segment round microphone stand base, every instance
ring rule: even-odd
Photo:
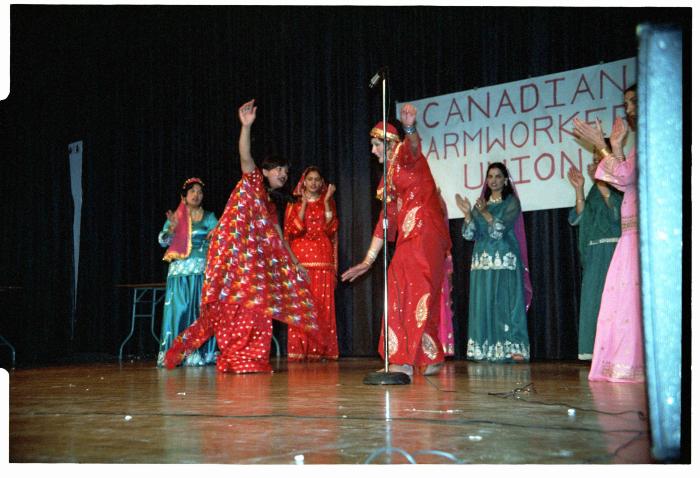
[[[364,385],[403,385],[412,383],[409,375],[401,372],[387,372],[383,371],[373,372],[366,375],[363,381]]]

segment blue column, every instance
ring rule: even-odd
[[[642,297],[648,394],[653,456],[659,461],[676,461],[681,455],[682,291],[682,267],[690,267],[690,254],[683,260],[682,234],[683,226],[683,174],[690,174],[683,166],[683,91],[682,36],[679,28],[645,24],[638,27],[639,46],[638,67],[638,114],[639,221],[642,288]]]

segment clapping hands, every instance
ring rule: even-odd
[[[471,219],[471,204],[469,200],[465,197],[460,196],[459,194],[455,194],[455,199],[457,206],[464,215],[465,219]]]

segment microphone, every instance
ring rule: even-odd
[[[380,79],[382,79],[385,75],[385,74],[389,67],[383,66],[377,72],[371,79],[369,85],[370,88],[374,88],[376,86]]]

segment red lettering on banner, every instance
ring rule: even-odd
[[[543,130],[549,139],[551,144],[553,144],[554,140],[549,130],[553,125],[553,121],[551,116],[546,116],[544,117],[537,117],[533,119],[534,126],[533,143],[535,146],[538,144],[537,139],[537,133]],[[541,120],[547,120],[547,123],[545,127],[539,127],[538,124]]]
[[[500,145],[502,150],[505,150],[505,140],[506,136],[505,129],[505,124],[502,124],[501,127],[502,129],[500,142],[498,136],[491,142],[490,132],[492,128],[488,127],[486,129],[486,133],[487,153],[490,153],[493,148],[496,144]]]
[[[522,156],[510,158],[509,162],[510,161],[518,161],[518,166],[517,170],[518,172],[517,179],[513,178],[516,185],[527,183],[529,183],[532,181],[529,179],[524,179],[523,168],[522,160],[531,158],[529,155],[526,156]],[[514,171],[515,169],[511,166],[507,166],[512,178],[514,175]]]
[[[612,120],[614,123],[614,119],[618,116],[625,117],[626,115],[625,106],[626,105],[623,104],[619,105],[614,105],[612,109]]]
[[[517,121],[512,127],[510,133],[510,140],[513,145],[517,148],[521,148],[528,142],[529,138],[529,129],[526,123],[522,121]],[[514,135],[516,128],[521,124],[524,128],[525,133],[524,135],[524,139],[521,144],[516,143],[516,138],[515,140]]]
[[[425,155],[426,159],[430,159],[431,155],[435,155],[435,159],[440,159],[437,150],[437,146],[435,142],[435,138],[431,136],[431,139],[429,147],[427,152]]]
[[[595,119],[599,119],[599,116],[594,116],[596,117],[592,118],[591,117],[595,112],[604,111],[608,108],[606,107],[601,107],[597,108],[591,109],[584,111],[584,121],[591,124],[595,125],[596,123]]]
[[[447,126],[450,120],[451,116],[453,116],[458,115],[462,124],[464,121],[464,117],[463,119],[462,113],[456,100],[456,98],[453,98],[451,103],[450,105],[450,109],[445,120],[445,126]],[[456,110],[456,112],[452,111]]]
[[[604,71],[606,70],[601,69],[599,78],[600,82],[600,97],[603,98],[605,97],[604,90],[604,79],[607,79],[611,84],[615,86],[617,90],[621,93],[627,88],[627,65],[622,65],[622,85],[620,85],[610,76]]]
[[[490,92],[487,92],[486,97],[486,111],[469,95],[467,104],[468,108],[468,119],[470,122],[473,120],[472,113],[472,104],[483,114],[485,118],[490,118]]]
[[[437,121],[433,123],[429,123],[427,117],[429,108],[430,108],[434,106],[439,106],[439,103],[435,102],[429,102],[425,107],[423,111],[423,119],[422,123],[428,128],[433,128],[439,125],[439,121]]]
[[[468,131],[463,131],[463,144],[464,156],[467,156],[467,140],[471,140],[472,142],[478,138],[479,150],[479,154],[483,154],[482,129],[479,129],[477,133],[473,136],[469,135]]]
[[[467,164],[464,165],[464,185],[466,189],[472,190],[479,189],[482,185],[484,181],[484,163],[480,161],[479,165],[480,169],[480,176],[478,181],[473,187],[469,183],[469,165]]]
[[[547,84],[552,83],[552,98],[551,96],[552,103],[548,105],[545,105],[545,108],[548,108],[564,106],[566,105],[563,103],[558,103],[557,96],[557,83],[566,79],[563,76],[558,78],[543,81]]]
[[[582,94],[587,92],[589,95],[591,100],[594,100],[595,98],[586,79],[585,75],[582,74],[573,97],[570,104],[574,104],[578,95]],[[583,85],[585,86],[582,90],[581,87]]]
[[[509,106],[513,114],[517,114],[517,113],[508,94],[507,90],[504,90],[498,107],[495,116],[498,117],[500,113],[500,111],[502,107]]]
[[[538,179],[542,181],[546,180],[550,178],[554,175],[555,171],[555,164],[554,157],[548,153],[544,153],[536,158],[534,165],[535,173]],[[544,176],[540,173],[540,162],[544,159],[542,158],[547,158],[549,161],[549,171],[548,175]]]
[[[457,144],[459,140],[459,135],[455,133],[445,133],[443,139],[444,144],[443,147],[444,154],[443,155],[443,159],[446,159],[447,155],[447,148],[450,147],[454,148],[455,152],[458,158],[460,156]],[[454,138],[454,142],[448,142],[448,135],[450,138]]]
[[[525,113],[531,111],[537,107],[539,103],[539,90],[536,84],[531,83],[520,86],[520,103],[521,113]],[[534,103],[530,108],[526,107],[524,103],[525,101],[525,88],[533,88],[535,95],[535,99]]]
[[[560,173],[559,177],[562,179],[564,178],[566,173],[570,167],[574,167],[580,171],[583,171],[582,165],[583,163],[583,158],[582,149],[578,147],[578,163],[572,161],[563,149],[560,153],[561,154],[560,161]],[[568,168],[564,162],[568,163],[569,167]]]
[[[572,122],[575,117],[580,113],[575,112],[570,116],[562,123],[562,115],[559,115],[559,124],[558,128],[559,136],[559,143],[563,142],[563,132],[570,136],[574,137],[573,130],[573,126],[571,132],[563,128],[570,122]]]

